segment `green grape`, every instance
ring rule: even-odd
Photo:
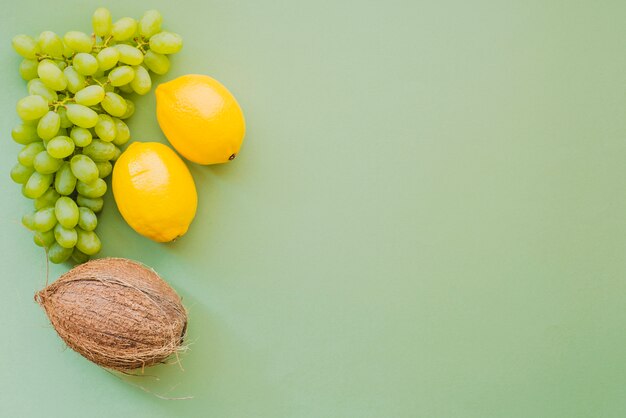
[[[34,126],[36,129],[36,127],[38,123],[38,119],[34,119],[32,120],[21,120],[21,123],[27,126]]]
[[[125,17],[120,19],[114,23],[111,30],[111,34],[114,40],[119,42],[127,40],[134,36],[137,30],[137,23],[135,19],[129,17]]]
[[[68,260],[72,256],[73,252],[73,248],[65,248],[61,246],[56,242],[49,247],[48,252],[48,258],[52,263],[56,264],[60,264]]]
[[[48,189],[52,183],[54,176],[51,174],[42,174],[36,171],[31,175],[31,176],[23,188],[23,193],[26,197],[31,199],[35,199],[43,195]]]
[[[31,213],[23,215],[21,220],[23,225],[28,229],[32,231],[36,231],[35,224],[35,214],[37,213]]]
[[[147,10],[139,21],[139,32],[142,37],[148,38],[161,31],[162,17],[160,13],[156,10]]]
[[[41,232],[37,231],[34,235],[34,243],[40,247],[49,248],[55,241],[54,230],[49,230],[51,231]]]
[[[55,61],[56,66],[61,70],[63,71],[67,66],[67,63],[64,61]]]
[[[57,222],[55,215],[55,211],[54,207],[46,207],[35,212],[33,222],[33,229],[41,232],[45,232],[53,229]]]
[[[135,77],[130,83],[130,85],[135,92],[140,95],[144,95],[148,93],[152,86],[152,81],[150,76],[147,70],[142,66],[135,66],[134,69],[135,73]]]
[[[103,207],[105,201],[101,198],[97,198],[93,199],[85,197],[79,194],[76,201],[79,206],[88,208],[94,212],[97,213],[101,211]]]
[[[109,10],[103,7],[96,9],[92,17],[92,24],[94,31],[95,35],[103,38],[111,33],[112,23],[111,14]]]
[[[76,103],[86,106],[94,106],[101,102],[105,95],[105,91],[101,86],[97,85],[91,85],[86,87],[75,93],[74,99]]]
[[[127,94],[131,94],[135,92],[134,91],[130,85],[131,84],[128,84],[124,85],[117,87],[120,91]]]
[[[111,142],[117,146],[122,146],[128,142],[130,138],[130,131],[126,123],[121,120],[117,118],[113,118],[116,128],[116,138]]]
[[[77,228],[78,239],[76,244],[76,248],[82,252],[87,255],[94,255],[100,251],[101,247],[101,243],[99,238],[94,231],[85,231],[79,228]]]
[[[92,76],[92,78],[106,81],[105,72],[105,71],[98,69]]]
[[[33,79],[38,77],[37,69],[39,64],[37,60],[23,59],[19,66],[19,71],[20,75],[24,80],[29,81]]]
[[[127,84],[131,82],[135,77],[135,72],[132,67],[128,66],[121,66],[112,70],[108,75],[108,80],[112,86],[122,86]]]
[[[46,151],[42,151],[38,153],[33,161],[33,166],[38,173],[45,174],[52,174],[58,171],[64,161],[53,157]]]
[[[97,162],[96,164],[98,168],[99,173],[99,177],[104,179],[110,175],[112,171],[112,164],[108,161],[104,161],[106,162]]]
[[[95,127],[95,131],[97,135],[102,141],[109,142],[113,141],[117,135],[115,122],[113,120],[110,115],[101,114],[97,117],[99,118],[98,122]]]
[[[16,106],[16,110],[19,117],[24,120],[33,120],[38,119],[45,115],[48,111],[48,103],[44,98],[38,95],[30,95],[19,100]],[[124,112],[119,113],[122,114],[127,110],[124,102]],[[116,110],[120,109],[119,105],[115,105]]]
[[[105,194],[107,190],[107,184],[103,179],[99,178],[92,183],[88,184],[78,180],[76,188],[79,194],[86,197],[91,198],[96,198],[101,197]]]
[[[80,90],[87,86],[87,84],[84,76],[80,74],[75,70],[73,66],[67,66],[63,71],[65,76],[67,80],[67,88],[71,93],[76,94]]]
[[[65,34],[63,39],[66,45],[74,51],[80,53],[86,53],[91,52],[93,45],[93,41],[91,37],[84,32],[76,31],[70,31]]]
[[[53,57],[61,57],[63,53],[64,49],[63,43],[60,37],[56,33],[49,31],[44,31],[39,35],[38,42],[40,48],[43,53],[49,55]]]
[[[30,230],[34,230],[35,228],[35,212],[31,213],[29,213],[22,216],[22,223],[26,228]]]
[[[65,158],[69,156],[74,152],[75,146],[73,142],[70,137],[64,136],[57,136],[49,141],[46,147],[49,154],[55,158],[61,159]]]
[[[22,163],[17,163],[11,170],[10,175],[12,180],[18,184],[25,184],[28,180],[32,174],[34,170],[32,167],[27,167],[21,164]]]
[[[40,48],[38,44],[32,37],[25,35],[16,35],[12,40],[12,45],[16,52],[24,58],[33,60],[37,58],[37,54],[40,52]]]
[[[44,247],[44,245],[43,241],[40,241],[40,239],[37,234],[38,234],[38,232],[34,232],[36,233],[33,236],[33,241],[36,245],[40,247]],[[49,230],[48,233],[50,232]]]
[[[63,41],[64,47],[63,56],[66,58],[70,58],[74,55],[75,51],[70,48],[65,41],[64,43]]]
[[[97,72],[99,68],[97,59],[93,55],[86,53],[79,53],[74,56],[73,62],[73,66],[76,71],[80,74],[86,76],[92,75]]]
[[[40,141],[37,132],[37,128],[34,126],[25,125],[24,123],[18,125],[13,128],[11,134],[14,141],[19,144],[23,145],[27,145],[33,142]]]
[[[151,37],[149,42],[150,44],[150,49],[157,53],[162,54],[167,54],[167,55],[176,53],[180,51],[182,47],[182,38],[177,34],[165,31],[163,31]]]
[[[77,205],[73,199],[64,196],[59,198],[56,202],[55,207],[55,215],[60,225],[66,228],[74,228],[78,224],[79,214],[79,210]]]
[[[75,248],[74,249],[71,258],[73,259],[75,263],[80,264],[87,263],[85,262],[89,261],[90,257],[79,250]]]
[[[117,160],[120,156],[122,152],[120,148],[116,147],[115,146],[114,154],[110,160],[113,161],[117,161]]]
[[[144,56],[144,62],[148,69],[153,72],[160,75],[166,74],[170,68],[170,63],[169,58],[165,55],[157,53],[149,49]]]
[[[67,116],[67,112],[66,108],[62,107],[60,107],[56,110],[60,117],[60,124],[61,128],[59,132],[59,135],[64,135],[62,132],[64,129],[72,127],[74,125],[69,119]]]
[[[43,59],[39,64],[38,69],[38,73],[39,77],[44,84],[49,88],[56,91],[61,91],[66,89],[67,85],[67,80],[62,70],[52,61],[48,59]]]
[[[67,113],[67,117],[73,124],[83,128],[91,128],[95,126],[98,120],[98,114],[93,110],[88,107],[78,104],[67,104],[66,107]],[[115,94],[113,93],[106,93],[109,94]]]
[[[76,178],[81,181],[85,183],[90,183],[95,182],[98,177],[99,172],[95,162],[91,158],[86,155],[79,155],[81,154],[73,156],[70,162],[71,171]]]
[[[87,129],[79,127],[73,127],[70,133],[70,136],[77,147],[84,147],[90,144],[92,140],[92,136],[91,132]]]
[[[21,123],[27,126],[32,126],[36,128],[37,125],[39,120],[38,119],[34,119],[32,120],[21,120]]]
[[[118,118],[122,119],[127,119],[133,115],[135,111],[135,107],[133,102],[125,98],[126,106],[127,104],[126,111],[123,115]]]
[[[37,133],[42,140],[47,140],[51,139],[56,136],[60,128],[60,117],[57,112],[51,110],[46,113],[39,121],[37,128]]]
[[[142,63],[144,58],[143,53],[137,48],[129,45],[123,44],[119,44],[114,46],[119,52],[119,62],[130,65],[138,65]]]
[[[119,117],[125,114],[127,110],[127,104],[125,99],[116,93],[110,92],[105,93],[105,97],[101,103],[102,108],[108,113],[113,116]]]
[[[118,49],[114,47],[106,47],[100,51],[97,55],[97,59],[99,66],[99,70],[105,71],[110,69],[116,66],[119,60],[120,53]]]
[[[82,230],[87,231],[92,231],[96,229],[98,223],[98,219],[94,212],[90,209],[86,207],[79,207],[79,216],[78,225]]]
[[[34,200],[34,206],[35,210],[40,210],[44,208],[50,207],[54,207],[55,203],[60,196],[54,188],[49,188],[43,195],[38,198]]]
[[[33,162],[37,154],[45,150],[45,146],[42,142],[38,141],[39,142],[34,142],[27,145],[22,148],[22,150],[18,154],[18,162],[26,167],[33,167]]]
[[[36,119],[26,120],[23,119],[21,120],[24,125],[33,126],[34,126],[36,130],[39,123],[39,118]],[[40,140],[42,139],[40,138],[39,138]]]
[[[77,179],[71,170],[71,166],[69,162],[64,162],[58,171],[55,176],[54,188],[58,194],[67,196],[73,193],[76,187]]]
[[[58,100],[58,95],[56,91],[51,89],[44,84],[38,77],[29,81],[27,85],[27,90],[30,95],[38,95],[43,97],[50,104]]]
[[[94,138],[91,143],[87,146],[83,148],[83,154],[91,159],[96,162],[102,162],[111,160],[115,156],[116,152],[115,149],[117,148],[112,143],[103,141],[99,139]]]

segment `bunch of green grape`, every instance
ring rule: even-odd
[[[97,214],[103,209],[103,196],[107,190],[106,178],[111,174],[114,162],[121,153],[121,149],[130,139],[130,131],[124,120],[132,116],[135,106],[127,97],[133,94],[146,95],[152,88],[151,72],[161,75],[166,73],[171,65],[168,56],[182,49],[182,38],[177,34],[161,30],[162,16],[157,10],[147,11],[139,21],[126,16],[113,23],[109,9],[98,8],[92,16],[94,34],[90,35],[77,31],[67,32],[62,38],[53,32],[43,31],[37,39],[24,35],[14,36],[12,43],[16,52],[24,58],[19,67],[19,74],[27,81],[28,95],[17,102],[16,111],[22,122],[11,131],[14,141],[24,146],[18,155],[18,162],[11,171],[12,180],[22,185],[22,194],[34,201],[34,212],[24,215],[22,223],[34,233],[35,244],[46,248],[50,262],[61,263],[71,258],[78,263],[84,262],[101,250],[101,242],[95,231],[98,224]]]

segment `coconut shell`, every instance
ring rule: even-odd
[[[187,315],[180,298],[174,290],[152,270],[137,262],[120,258],[105,258],[91,261],[76,267],[36,294],[34,299],[42,306],[58,334],[68,346],[89,360],[103,367],[120,371],[126,371],[150,366],[161,362],[181,349],[187,326]]]

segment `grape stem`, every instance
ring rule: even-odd
[[[53,102],[52,105],[53,109],[55,112],[57,111],[59,107],[65,107],[66,102],[67,103],[71,103],[75,102],[74,98],[67,97],[63,99],[64,100]]]
[[[149,45],[149,40],[145,39],[145,38],[141,36],[133,39],[136,43],[137,44],[137,48],[144,54],[146,53],[146,50],[144,48],[144,47]]]
[[[41,61],[45,59],[49,59],[57,61],[64,61],[68,63],[69,63],[68,59],[67,59],[64,57],[55,57],[47,54],[43,54],[40,53],[36,54],[38,61]]]
[[[109,36],[105,38],[101,38],[102,43],[100,44],[95,44],[92,49],[94,51],[99,51],[103,49],[108,47],[109,42],[114,38],[111,34],[110,36]],[[92,36],[95,41],[96,36],[93,33]]]
[[[93,77],[91,77],[87,80],[90,82],[95,82],[93,83],[100,85],[98,86],[104,87],[111,82],[108,79],[104,82],[100,82],[100,81]]]

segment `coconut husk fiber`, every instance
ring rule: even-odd
[[[42,306],[58,334],[68,346],[89,360],[105,368],[121,371],[127,371],[150,366],[161,362],[181,349],[187,326],[187,315],[180,298],[174,290],[152,270],[137,262],[120,258],[105,258],[91,261],[76,267],[36,294],[34,299]]]

